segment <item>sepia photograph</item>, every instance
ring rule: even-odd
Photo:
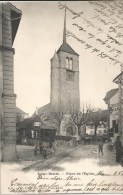
[[[15,1],[8,1],[0,2],[0,171],[1,175],[0,188],[0,194],[7,194],[72,194],[123,194],[123,84],[123,0],[111,0],[95,1],[23,1],[19,2]]]

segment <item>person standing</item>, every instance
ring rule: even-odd
[[[43,156],[45,160],[47,157],[47,151],[45,147],[43,150]]]
[[[103,156],[103,142],[104,141],[100,140],[98,146],[99,146],[99,150],[98,154],[102,153]]]
[[[122,153],[123,147],[122,149],[122,144],[120,140],[120,136],[118,136],[116,140],[114,146],[115,144],[116,156],[116,162],[121,162]]]
[[[34,149],[34,156],[38,155],[37,154],[37,148],[38,150],[37,145],[38,144],[35,144]]]
[[[42,154],[43,148],[41,141],[39,145],[40,154]]]

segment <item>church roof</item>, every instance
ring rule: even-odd
[[[118,92],[118,88],[114,89],[113,89],[107,92],[105,98],[102,100],[106,101],[110,99]]]
[[[51,108],[51,107],[50,103],[47,104],[39,108],[38,109],[38,115],[40,116],[42,114],[50,112]],[[34,112],[32,116],[34,117],[36,114],[36,112]]]
[[[16,114],[26,114],[24,111],[17,107],[16,108]]]
[[[80,56],[66,43],[67,42],[63,42],[63,43],[60,47],[57,52],[58,54],[61,50],[62,51],[76,55]]]

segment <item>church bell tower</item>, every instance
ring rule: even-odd
[[[79,82],[79,55],[67,44],[66,39],[66,9],[65,12],[64,23],[63,38],[63,42],[59,49],[55,53],[52,59],[51,60],[51,88],[50,101],[52,109],[52,110],[56,111],[63,110],[67,111],[67,109],[72,108],[79,110],[80,106],[80,101]]]

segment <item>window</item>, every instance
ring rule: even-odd
[[[34,138],[34,130],[32,130],[31,133],[31,137]]]
[[[36,132],[36,137],[37,139],[39,134],[37,130]]]
[[[74,81],[74,72],[67,70],[66,72],[66,76],[68,81]]]
[[[70,70],[74,69],[73,68],[73,60],[74,59],[70,58],[69,65]]]
[[[70,60],[67,56],[66,59],[66,67],[68,70],[72,70],[73,68],[73,59],[71,57]]]
[[[116,124],[116,120],[112,120],[112,127],[115,128]]]
[[[67,56],[66,61],[66,68],[69,69],[69,58]]]

